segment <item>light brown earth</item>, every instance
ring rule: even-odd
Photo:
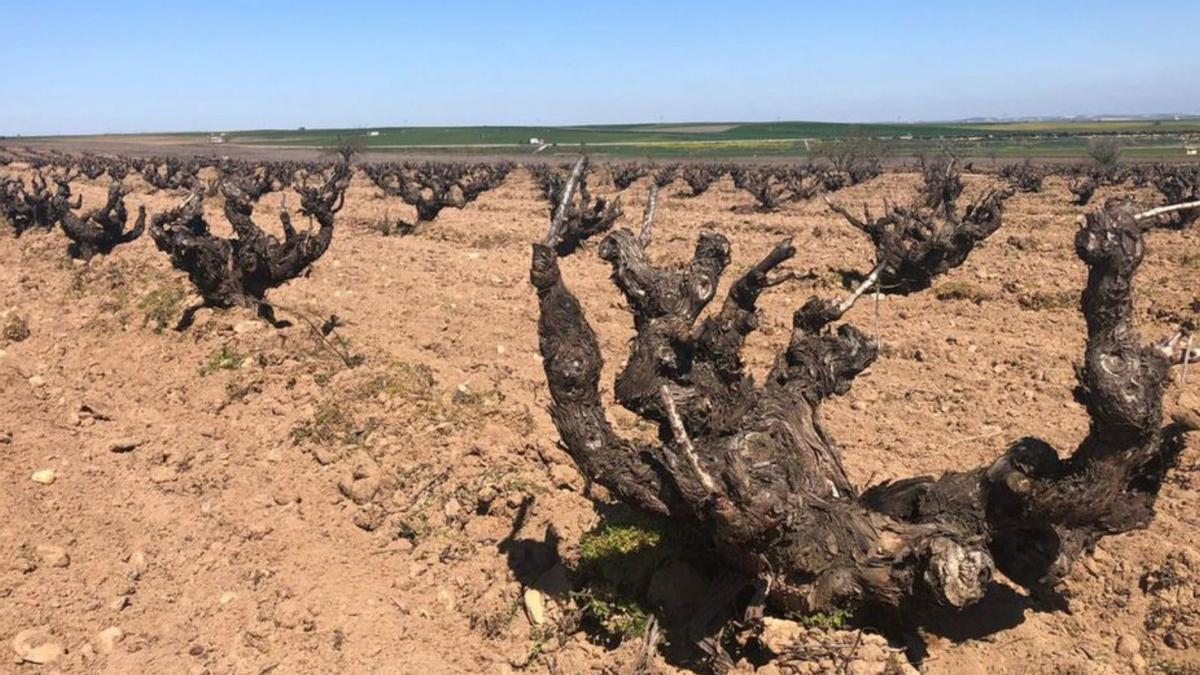
[[[558,634],[529,625],[517,576],[552,524],[568,567],[577,556],[577,542],[600,518],[567,457],[557,447],[536,342],[536,302],[527,280],[529,242],[544,234],[548,211],[525,171],[462,211],[448,210],[414,237],[383,237],[370,226],[383,213],[409,216],[409,209],[356,177],[331,248],[308,275],[272,293],[284,316],[337,314],[348,324],[338,331],[366,364],[348,370],[318,344],[304,322],[277,332],[238,312],[206,314],[185,334],[145,323],[148,307],[187,283],[145,237],[85,266],[69,261],[62,233],[0,234],[0,325],[26,320],[29,338],[0,343],[0,673],[387,673],[628,672],[640,645],[608,651],[579,631]],[[857,305],[849,319],[883,338],[885,353],[846,396],[827,405],[826,420],[857,483],[978,466],[1023,435],[1038,435],[1066,451],[1085,434],[1086,416],[1070,395],[1085,333],[1074,303],[1085,276],[1070,247],[1077,214],[1060,179],[1051,178],[1046,193],[1013,197],[1002,229],[929,293]],[[1051,673],[1200,672],[1200,455],[1195,438],[1161,495],[1157,518],[1148,530],[1105,539],[1091,562],[1077,565],[1065,587],[1071,612],[1046,612],[1005,586],[965,617],[934,621],[919,633],[928,653],[918,667],[929,673]],[[763,329],[750,341],[749,356],[760,373],[786,339],[791,313],[810,293],[841,294],[835,270],[869,268],[868,242],[814,200],[767,215],[733,212],[750,201],[725,179],[702,198],[660,197],[653,251],[664,259],[682,259],[705,224],[714,223],[735,245],[730,278],[786,235],[801,249],[793,266],[812,277],[775,290],[765,299]],[[1200,232],[1153,232],[1139,284],[1138,314],[1146,339],[1168,334],[1200,294]],[[563,269],[609,355],[607,383],[622,359],[632,325],[592,248],[567,259]],[[919,178],[890,174],[836,195],[844,204],[908,199]],[[68,651],[50,666],[17,663],[12,641],[24,629],[45,629],[23,640],[59,643]],[[133,180],[132,200],[158,212],[181,199]],[[1199,368],[1189,384],[1169,390],[1169,413],[1196,406]],[[521,502],[532,497],[528,518],[517,536],[525,546],[504,545]],[[104,197],[104,179],[76,184],[88,209]],[[640,214],[646,190],[641,183],[624,192],[628,214]],[[619,430],[631,431],[632,417],[612,407]],[[43,469],[55,472],[51,485],[31,480]],[[216,200],[209,205],[212,222],[224,223]],[[551,600],[549,625],[566,612]],[[971,195],[989,179],[969,177]],[[651,668],[675,672],[660,656]]]

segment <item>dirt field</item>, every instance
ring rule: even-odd
[[[522,169],[463,211],[449,209],[413,237],[384,237],[370,227],[381,214],[410,216],[410,209],[356,175],[331,248],[312,271],[269,296],[296,325],[274,331],[244,312],[204,313],[186,334],[156,328],[189,302],[186,281],[146,237],[86,265],[68,260],[62,233],[0,234],[0,325],[24,319],[30,335],[0,341],[0,672],[203,673],[391,673],[626,672],[641,653],[636,640],[610,651],[581,630],[550,630],[567,612],[565,596],[548,591],[547,624],[532,625],[523,608],[523,582],[560,575],[545,541],[556,539],[566,570],[578,557],[578,542],[602,517],[567,456],[557,447],[537,344],[535,295],[528,283],[529,242],[545,234],[548,208]],[[828,403],[826,425],[841,445],[856,484],[979,466],[1020,436],[1036,435],[1069,452],[1086,433],[1087,417],[1070,395],[1085,333],[1076,303],[1085,275],[1070,246],[1078,214],[1060,178],[1050,178],[1044,194],[1019,194],[1007,203],[1004,227],[928,293],[859,304],[848,319],[883,338],[885,353],[848,395]],[[1148,530],[1105,539],[1091,561],[1076,566],[1065,588],[1070,611],[1054,611],[1003,584],[966,616],[938,617],[894,640],[926,673],[1060,673],[1200,672],[1200,451],[1196,437],[1159,497],[1157,518]],[[870,268],[869,242],[814,199],[769,215],[744,212],[751,199],[724,179],[700,199],[661,193],[653,251],[664,259],[683,259],[704,227],[719,228],[735,246],[729,280],[784,236],[796,237],[800,280],[767,293],[762,328],[747,351],[759,373],[789,335],[791,311],[813,292],[841,295],[837,270]],[[1146,339],[1168,334],[1200,296],[1200,231],[1152,233],[1139,281],[1138,315]],[[593,247],[567,259],[563,269],[605,348],[609,384],[633,327]],[[920,177],[890,173],[836,195],[845,204],[908,200]],[[23,630],[40,628],[70,652],[50,666],[15,663],[9,642]],[[365,364],[349,370],[317,341],[296,312],[345,320],[339,332]],[[157,213],[182,199],[132,180],[132,202]],[[1168,413],[1198,404],[1200,369],[1168,393]],[[636,222],[645,199],[645,179],[623,193],[628,223]],[[75,183],[87,209],[103,201],[106,180]],[[622,433],[635,433],[633,417],[613,405],[609,413]],[[210,222],[225,225],[218,200],[209,201]],[[983,189],[988,179],[970,175],[968,197]],[[652,668],[673,673],[679,667],[658,656]],[[49,485],[32,479],[44,469],[55,473]],[[259,222],[279,225],[262,207]]]

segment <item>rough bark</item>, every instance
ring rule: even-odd
[[[641,178],[649,174],[651,170],[649,166],[639,163],[625,163],[623,164],[613,164],[608,167],[612,182],[618,191],[624,190]]]
[[[72,203],[70,183],[74,176],[70,171],[52,176],[53,187],[52,189],[41,171],[36,171],[27,190],[22,180],[4,179],[0,185],[0,207],[17,237],[32,229],[52,230],[71,210],[80,208],[82,204],[82,196],[77,197]]]
[[[1044,441],[1019,439],[1003,456],[986,466],[938,477],[921,477],[878,485],[862,492],[848,480],[840,450],[821,422],[820,405],[829,397],[846,393],[854,380],[877,356],[877,343],[850,324],[835,325],[853,303],[812,297],[794,314],[791,338],[760,385],[746,372],[740,354],[745,338],[758,326],[757,298],[783,278],[775,271],[797,253],[786,240],[732,284],[719,311],[699,321],[731,256],[729,242],[718,233],[702,234],[690,262],[671,267],[656,266],[648,257],[645,239],[621,229],[607,236],[599,249],[629,305],[636,333],[615,388],[617,402],[658,427],[659,444],[642,444],[619,437],[608,423],[598,389],[603,357],[594,334],[559,268],[554,233],[532,249],[531,281],[540,300],[539,343],[552,400],[551,412],[564,446],[587,476],[627,504],[707,536],[728,567],[760,584],[771,607],[794,612],[929,606],[964,608],[982,597],[996,569],[1034,589],[1053,583],[1102,536],[1143,526],[1149,521],[1158,485],[1178,450],[1179,429],[1161,427],[1161,401],[1170,365],[1181,360],[1177,342],[1143,347],[1132,321],[1133,278],[1143,254],[1142,230],[1127,207],[1112,205],[1090,216],[1076,239],[1076,252],[1090,272],[1081,307],[1088,325],[1088,344],[1081,369],[1079,395],[1093,421],[1091,431],[1069,458],[1062,461]],[[949,238],[954,248],[937,258],[964,257],[982,230],[972,227]],[[919,231],[899,228],[899,250],[929,250]],[[945,264],[925,262],[918,271],[922,278],[945,271]]]
[[[691,196],[697,197],[707,191],[711,185],[722,177],[727,171],[726,166],[710,163],[691,163],[683,167],[681,171],[682,178],[688,185],[691,191]]]
[[[1069,177],[1067,185],[1069,191],[1073,194],[1072,204],[1079,206],[1086,206],[1090,201],[1093,196],[1100,185],[1100,181],[1097,177],[1090,174],[1083,174]]]
[[[1040,193],[1043,188],[1043,183],[1046,173],[1044,169],[1034,165],[1030,159],[1021,163],[1004,165],[999,171],[999,175],[1009,181],[1012,188],[1018,192],[1027,193]]]
[[[1160,165],[1154,168],[1152,181],[1155,187],[1164,198],[1167,205],[1191,202],[1200,200],[1200,167]],[[1161,221],[1161,226],[1173,229],[1185,229],[1200,217],[1200,208],[1175,213],[1169,218]]]
[[[285,235],[283,241],[261,230],[252,220],[253,201],[232,182],[222,184],[225,200],[225,215],[235,231],[234,238],[226,239],[212,234],[203,214],[203,191],[198,186],[181,206],[156,216],[151,220],[150,233],[158,248],[170,255],[173,266],[187,273],[203,300],[202,306],[221,308],[240,306],[253,308],[266,320],[276,323],[273,310],[265,299],[268,290],[300,275],[327,250],[332,240],[335,216],[342,206],[350,175],[349,167],[340,163],[332,169],[331,174],[320,186],[300,185],[295,188],[301,197],[301,213],[315,219],[319,226],[317,232],[295,230],[287,210],[281,210],[279,216]],[[178,328],[188,327],[197,307],[186,313]]]
[[[587,157],[579,159],[560,187],[556,187],[554,193],[551,234],[547,237],[547,245],[552,247],[561,255],[569,255],[587,239],[600,233],[608,231],[623,214],[620,197],[610,200],[602,196],[592,197],[587,184],[589,163]]]
[[[110,186],[105,205],[82,216],[78,217],[68,212],[64,214],[61,222],[63,231],[72,242],[68,247],[68,254],[73,258],[87,260],[98,254],[108,255],[116,246],[136,240],[143,232],[145,227],[146,211],[144,206],[139,206],[137,218],[133,227],[125,231],[128,215],[124,200],[125,192],[119,183],[115,183]]]
[[[444,208],[463,208],[485,192],[501,184],[514,166],[510,163],[480,163],[474,164],[431,162],[417,163],[364,165],[364,171],[386,194],[399,197],[416,209],[416,218],[412,223],[401,222],[397,229],[404,234],[414,233],[422,224],[433,221]]]
[[[864,206],[865,215],[861,220],[839,205],[829,202],[830,208],[844,217],[849,223],[869,236],[876,250],[876,266],[879,272],[877,281],[880,292],[895,294],[907,294],[929,288],[933,278],[963,264],[971,251],[1000,227],[1004,201],[1013,195],[1007,191],[989,191],[959,214],[956,200],[962,189],[961,180],[952,166],[926,169],[926,186],[912,206],[887,205],[885,214],[875,220]]]

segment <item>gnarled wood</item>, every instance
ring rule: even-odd
[[[75,216],[68,211],[64,214],[61,222],[63,231],[72,242],[68,247],[68,254],[73,258],[87,260],[98,254],[108,255],[116,246],[134,241],[142,234],[145,228],[146,211],[144,206],[139,206],[137,218],[133,227],[125,231],[128,215],[124,199],[126,193],[119,183],[113,183],[109,189],[105,205],[80,217]]]
[[[794,612],[935,604],[960,609],[982,598],[996,568],[1033,589],[1052,583],[1100,537],[1148,523],[1158,485],[1177,452],[1179,430],[1161,427],[1161,399],[1177,344],[1142,346],[1132,322],[1133,278],[1143,253],[1142,231],[1126,205],[1112,204],[1089,217],[1076,239],[1076,251],[1090,271],[1082,307],[1088,326],[1088,345],[1080,375],[1080,397],[1092,419],[1092,430],[1067,461],[1038,439],[1023,439],[990,465],[937,478],[921,477],[878,485],[861,493],[847,476],[838,447],[821,423],[820,406],[829,397],[843,394],[877,356],[877,343],[850,324],[835,325],[852,303],[812,297],[794,314],[791,338],[760,385],[745,370],[740,354],[745,339],[758,325],[756,300],[785,277],[775,271],[797,253],[786,240],[732,284],[719,312],[699,320],[730,260],[730,243],[718,233],[702,234],[690,261],[666,268],[651,262],[643,239],[622,228],[605,237],[598,252],[613,267],[613,280],[628,302],[636,333],[614,389],[618,403],[659,427],[660,444],[651,447],[621,438],[608,423],[598,390],[602,359],[594,333],[562,277],[555,247],[535,244],[530,278],[539,295],[539,343],[553,404],[550,410],[565,447],[587,476],[630,505],[706,535],[729,568],[763,583],[771,606]],[[916,288],[960,261],[999,219],[994,196],[957,224],[940,249],[929,246],[926,231],[894,226],[883,260],[894,259],[891,251],[917,251],[878,269]],[[897,273],[907,259],[920,274]]]
[[[254,308],[264,318],[275,324],[273,309],[265,300],[266,291],[300,275],[327,250],[332,240],[335,215],[342,207],[350,173],[348,165],[338,164],[321,186],[299,185],[296,189],[301,197],[301,212],[317,221],[319,228],[316,232],[295,230],[285,209],[279,215],[285,236],[283,241],[261,230],[252,220],[253,200],[232,182],[223,183],[226,217],[234,229],[235,238],[227,239],[213,235],[203,215],[203,190],[197,186],[182,205],[152,218],[149,232],[159,249],[169,254],[174,267],[187,273],[203,300],[202,306],[221,308],[240,306]],[[178,328],[188,327],[197,307],[186,313]]]

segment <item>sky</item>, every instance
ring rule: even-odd
[[[388,2],[315,1],[79,2],[0,0],[0,135],[435,125],[543,125],[703,121],[936,121],[978,117],[1053,116],[1100,114],[1200,113],[1200,1],[1165,0],[1154,3],[1061,1],[851,2],[600,1],[583,3],[522,1]]]

